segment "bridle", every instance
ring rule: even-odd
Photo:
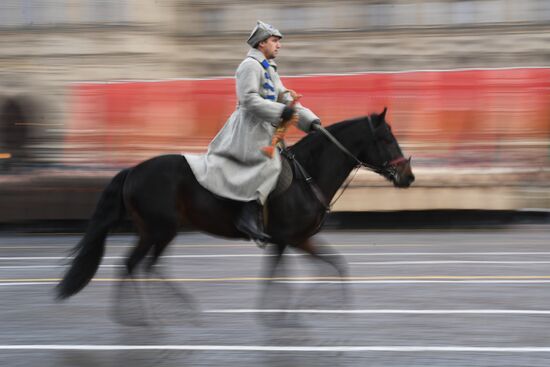
[[[395,159],[385,162],[380,166],[370,164],[362,161],[354,155],[333,136],[329,131],[319,124],[316,124],[311,127],[317,130],[324,134],[329,140],[345,154],[356,162],[356,169],[354,173],[343,186],[338,196],[331,201],[326,209],[328,213],[337,201],[348,187],[355,176],[358,170],[362,167],[382,175],[388,179],[397,180],[399,173],[397,167],[404,162],[410,162],[411,158],[405,158],[401,153],[401,156]],[[368,125],[373,137],[376,135],[372,123],[371,117],[367,115]],[[374,139],[376,146],[381,154],[381,149],[376,139]]]
[[[402,155],[395,159],[385,162],[380,166],[370,164],[362,161],[354,155],[344,146],[326,129],[322,126],[316,124],[311,126],[322,133],[336,146],[344,153],[356,162],[356,167],[358,168],[362,167],[387,177],[397,178],[397,169],[398,165],[411,159],[412,158],[407,159]],[[375,133],[372,123],[371,117],[367,115],[369,129],[374,137]],[[382,153],[378,141],[375,140],[376,146],[380,153]]]

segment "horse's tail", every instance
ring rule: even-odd
[[[73,251],[74,258],[70,267],[57,287],[57,297],[60,299],[65,299],[77,293],[81,290],[88,284],[95,274],[101,261],[104,251],[106,238],[109,231],[112,227],[122,220],[126,211],[124,206],[122,194],[123,185],[129,171],[129,169],[124,169],[115,176],[103,191],[84,235]]]

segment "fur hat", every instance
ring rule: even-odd
[[[255,47],[261,42],[267,39],[272,36],[283,38],[282,34],[276,29],[272,26],[259,20],[258,19],[256,26],[252,31],[247,41],[247,42],[251,47]]]

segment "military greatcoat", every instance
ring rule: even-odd
[[[280,80],[275,62],[267,60],[259,50],[252,48],[248,53],[247,58],[241,62],[236,72],[237,107],[225,124],[209,145],[207,153],[202,155],[184,154],[198,182],[208,190],[222,197],[242,201],[258,200],[263,204],[275,186],[281,170],[281,159],[277,151],[272,159],[262,153],[261,148],[270,144],[275,129],[281,122],[281,115],[285,106],[290,104],[292,99]],[[313,112],[297,103],[295,107],[299,115],[298,127],[306,133],[310,130],[311,122],[319,118]]]

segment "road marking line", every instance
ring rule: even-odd
[[[161,256],[165,259],[174,258],[215,258],[238,257],[255,257],[274,256],[276,255],[262,254],[215,254],[211,255],[206,254],[202,255],[171,255]],[[72,256],[50,257],[22,257],[0,257],[0,261],[11,261],[34,260],[71,260],[75,258]],[[127,259],[127,256],[106,256],[101,259],[106,260],[116,260]],[[290,254],[284,256],[305,256],[308,254]]]
[[[319,254],[322,256],[464,256],[507,256],[530,255],[550,255],[550,252],[411,252],[407,253],[387,252],[382,253],[339,253]],[[261,253],[257,254],[211,254],[189,255],[166,255],[161,257],[165,259],[174,258],[229,258],[233,257],[237,258],[248,257],[258,257],[275,256],[275,255]],[[73,258],[64,256],[58,257],[19,257],[0,257],[0,260],[4,261],[39,260],[69,260]],[[105,256],[103,260],[111,260],[126,259],[126,256]],[[300,253],[291,253],[283,255],[285,256],[297,257],[312,256],[308,254]]]
[[[31,245],[19,246],[13,243],[5,246],[0,246],[0,250],[11,250],[26,249],[30,250],[35,249],[63,249],[70,250],[74,248],[75,244],[59,245]],[[246,247],[250,248],[252,244],[248,243],[244,243],[242,244],[188,244],[171,244],[169,248],[218,248]],[[132,248],[136,246],[135,244],[107,244],[106,247],[111,249],[112,248]],[[370,246],[378,246],[376,245],[367,245]],[[358,246],[364,246],[363,244]],[[342,246],[340,245],[334,245],[337,246]]]
[[[30,245],[23,246],[19,246],[16,244],[9,244],[11,245],[4,246],[0,246],[0,250],[34,250],[55,249],[63,249],[70,250],[75,246],[73,245],[69,245],[65,246],[61,245],[44,245],[28,246]],[[111,247],[116,247],[114,246],[108,246]]]
[[[478,285],[489,284],[493,285],[498,284],[550,284],[550,280],[432,280],[379,280],[365,280],[363,281],[346,281],[345,284],[377,285],[381,284],[388,285],[397,285],[401,284],[416,285],[441,284],[466,285]],[[33,286],[38,285],[54,285],[59,283],[60,279],[55,280],[41,280],[33,282],[26,282],[22,280],[14,281],[0,282],[0,287],[7,286],[25,286],[29,285]],[[310,280],[308,281],[277,281],[278,283],[293,284],[342,284],[342,281],[320,281]],[[112,283],[120,282],[123,280],[105,280],[105,283],[113,282]],[[191,283],[195,281],[177,280],[178,282],[185,283]],[[214,280],[211,282],[221,282],[218,280]],[[260,279],[255,279],[253,280],[257,281]],[[93,282],[97,282],[96,280],[92,280]]]
[[[210,310],[203,310],[202,313],[227,314],[270,313],[287,313],[310,314],[418,314],[423,315],[440,314],[444,315],[453,314],[469,314],[522,315],[550,315],[550,310],[517,310],[495,309],[474,309],[454,310],[432,309],[423,310],[401,309],[365,309],[349,310],[309,309],[214,309]]]
[[[9,283],[5,283],[1,282],[0,285],[1,286],[18,286],[37,285],[54,285],[58,283],[56,282],[19,282],[15,283],[13,282]]]
[[[430,265],[453,264],[495,264],[493,265],[502,264],[502,265],[509,264],[550,264],[550,261],[473,261],[451,260],[446,261],[399,261],[377,262],[350,262],[349,265]]]
[[[71,257],[0,257],[0,261],[12,261],[31,260],[60,260],[71,259]]]
[[[262,280],[285,281],[304,281],[313,280],[322,281],[326,280],[342,282],[361,280],[533,280],[550,279],[550,275],[512,276],[466,276],[429,275],[425,276],[372,276],[342,277],[290,277],[231,277],[209,278],[171,278],[167,279],[153,278],[142,278],[138,281],[146,281],[157,282],[167,280],[177,282],[194,282],[227,281],[249,281]],[[117,281],[117,279],[109,278],[98,278],[97,281]]]
[[[453,284],[457,285],[478,284],[543,284],[550,283],[550,280],[417,280],[379,280],[381,281],[373,280],[346,280],[345,284],[414,284],[418,285],[433,284]],[[310,281],[278,281],[279,283],[300,284],[341,284],[343,281],[318,281],[312,280]]]
[[[317,244],[317,247],[350,247],[373,248],[404,247],[445,247],[445,245],[426,243],[413,244],[409,243],[356,243],[332,243],[328,244]],[[58,245],[18,245],[10,242],[10,244],[0,245],[0,250],[31,250],[54,249],[60,249],[69,251],[73,249],[76,244]],[[174,244],[169,245],[169,248],[187,249],[188,248],[250,248],[252,244],[248,243],[224,244]],[[461,246],[487,246],[491,247],[502,246],[518,246],[518,241],[513,241],[492,243],[480,242],[474,242],[462,243]],[[105,246],[110,249],[114,249],[119,248],[123,249],[135,247],[135,244],[108,244]],[[521,246],[548,246],[546,242],[532,241],[521,242]]]
[[[292,352],[475,352],[498,353],[550,353],[550,347],[487,347],[465,346],[266,346],[244,345],[62,345],[58,344],[44,345],[0,345],[0,350],[76,350],[99,351],[137,351],[142,350],[146,351],[157,350],[196,351],[225,351]]]
[[[375,244],[369,243],[359,244],[348,243],[350,244],[341,243],[337,244],[318,244],[317,247],[369,247],[373,248],[388,247],[426,247],[441,246],[437,244]],[[252,244],[248,243],[244,243],[240,244],[171,244],[169,248],[233,248],[237,247],[250,248]],[[51,245],[19,246],[16,244],[10,244],[6,246],[0,246],[0,250],[16,250],[21,249],[25,250],[44,249],[62,249],[71,250],[74,246],[74,244],[60,245]],[[107,248],[132,248],[136,246],[135,244],[129,244],[123,245],[107,244]],[[534,242],[535,243],[522,243],[522,245],[531,245],[533,246],[542,245],[546,246],[546,244]],[[461,245],[470,245],[474,246],[487,245],[486,243],[469,243]],[[508,245],[516,245],[517,241],[512,243]]]
[[[460,275],[426,275],[424,276],[366,276],[346,277],[342,278],[338,277],[310,277],[306,276],[302,277],[230,277],[208,278],[106,278],[94,278],[91,282],[141,282],[145,283],[164,282],[214,282],[237,281],[264,281],[268,280],[273,281],[296,282],[330,282],[345,283],[363,281],[416,281],[420,282],[427,281],[453,281],[458,283],[464,281],[518,281],[522,280],[537,281],[550,281],[550,275],[532,275],[518,276],[496,275],[492,276]],[[61,280],[60,278],[3,278],[0,282],[11,282],[15,283],[22,282],[57,282]]]
[[[61,265],[15,265],[11,266],[0,266],[0,270],[6,270],[25,269],[33,269],[54,268],[64,268],[67,266]],[[116,268],[125,267],[125,265],[100,265],[100,268]]]

